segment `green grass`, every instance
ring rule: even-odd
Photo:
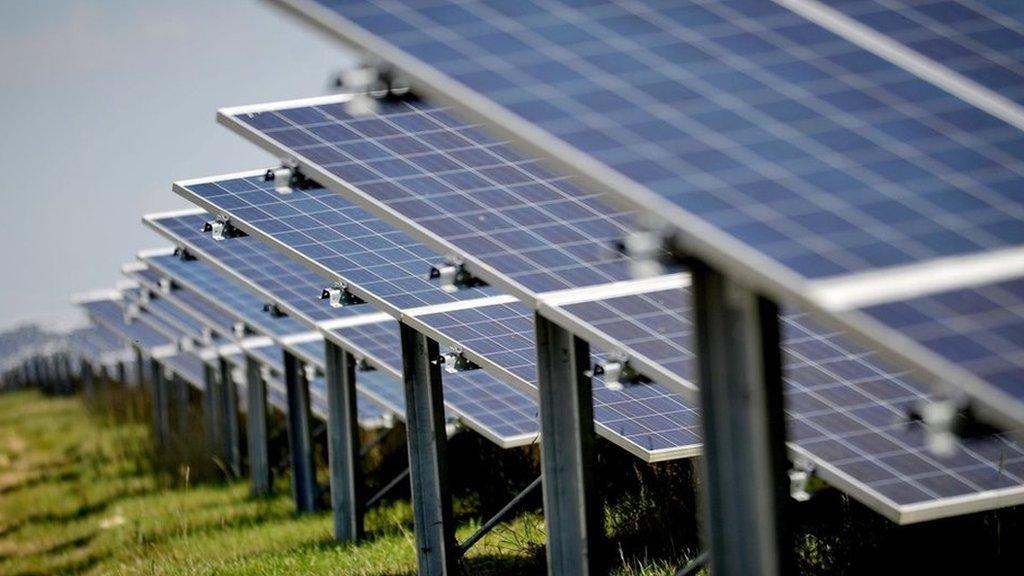
[[[265,500],[250,498],[246,483],[190,485],[187,469],[172,475],[152,471],[147,429],[141,424],[102,418],[88,412],[78,398],[49,398],[32,391],[0,395],[0,574],[19,575],[74,573],[109,574],[234,574],[255,575],[288,573],[378,575],[415,574],[415,563],[410,505],[401,499],[371,510],[366,517],[367,539],[357,545],[341,546],[332,542],[330,515],[295,516],[286,483],[279,486],[278,496]],[[527,511],[502,525],[477,544],[462,563],[467,574],[544,574],[544,524],[539,511]],[[677,563],[620,553],[614,573],[624,576],[672,575]],[[473,516],[472,497],[461,497],[455,502],[458,515],[465,519],[456,536],[463,539],[477,527],[481,519]]]

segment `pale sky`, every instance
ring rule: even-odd
[[[27,320],[51,326],[65,326],[81,319],[69,302],[71,293],[112,287],[121,277],[119,267],[141,249],[167,244],[140,224],[141,214],[188,206],[169,190],[173,180],[266,167],[276,161],[214,122],[217,107],[318,95],[328,92],[328,79],[352,60],[341,47],[263,2],[248,0],[116,1],[0,0],[0,259],[0,331]]]

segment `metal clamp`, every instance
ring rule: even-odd
[[[317,378],[319,374],[317,367],[312,364],[303,364],[304,377],[307,382],[311,382]]]
[[[666,234],[659,231],[636,231],[631,233],[617,243],[615,247],[617,251],[629,257],[629,264],[631,275],[635,278],[649,278],[666,273],[670,259],[670,253],[666,250],[667,242]]]
[[[265,303],[262,310],[273,318],[280,318],[288,316],[276,303]]]
[[[464,265],[461,260],[454,258],[448,258],[443,264],[432,267],[429,272],[428,279],[432,280],[437,279],[439,282],[439,287],[446,292],[455,292],[461,289],[487,286],[486,282],[475,277],[465,270]]]
[[[378,100],[386,98],[398,99],[412,97],[410,84],[407,78],[384,62],[356,66],[342,71],[335,80],[335,85],[353,95],[346,105],[346,111],[354,116],[370,115],[379,112]]]
[[[159,280],[159,287],[160,291],[166,294],[171,292],[174,288],[174,283],[172,279],[168,277],[161,277]]]
[[[285,159],[279,167],[266,170],[263,181],[274,182],[275,186],[275,192],[282,194],[290,194],[293,190],[307,188],[310,184],[310,180],[303,175],[299,169],[297,162],[291,159]]]
[[[345,284],[338,284],[337,285],[324,289],[321,294],[320,299],[328,299],[330,307],[335,308],[341,308],[346,306],[362,304],[366,302],[350,292]]]
[[[124,317],[124,323],[129,324],[140,315],[141,310],[137,302],[133,302],[128,304],[125,308]]]
[[[178,347],[180,351],[187,352],[193,352],[196,348],[196,343],[192,338],[187,336],[182,336],[178,341]]]
[[[479,369],[480,367],[465,357],[462,350],[457,348],[453,348],[442,354],[438,361],[447,373],[456,373],[471,370]]]
[[[273,379],[274,373],[273,369],[269,366],[265,364],[261,364],[259,368],[260,377],[262,381],[267,382]]]
[[[225,217],[218,217],[216,220],[204,223],[203,233],[212,233],[213,239],[219,241],[229,238],[243,237],[248,235],[246,233],[238,229],[231,223],[229,218]]]
[[[238,321],[240,322],[235,322],[232,326],[232,331],[236,339],[240,339],[244,338],[248,334],[248,330],[244,322]]]
[[[141,289],[139,295],[139,301],[141,304],[145,304],[149,303],[152,298],[152,293],[147,289]]]
[[[948,399],[927,401],[920,408],[920,418],[925,426],[928,449],[935,454],[945,456],[951,455],[956,452],[957,434],[957,425],[961,412],[957,402]]]
[[[603,377],[604,385],[608,390],[622,390],[627,386],[651,383],[650,379],[637,371],[624,355],[611,355],[605,362],[595,365],[592,370],[585,373],[589,377],[599,376]]]
[[[215,333],[213,329],[207,326],[202,326],[202,341],[206,344],[210,344],[213,342]]]
[[[819,491],[827,486],[821,479],[816,476],[814,463],[805,458],[798,458],[794,463],[788,474],[790,482],[790,494],[793,499],[800,502],[804,502],[809,500]]]
[[[361,372],[368,372],[375,371],[377,368],[371,365],[365,356],[360,356],[355,359],[356,361],[356,371]]]
[[[187,248],[180,246],[176,246],[174,250],[173,255],[183,261],[191,261],[196,260],[196,257],[189,252]],[[205,225],[204,230],[205,232]]]

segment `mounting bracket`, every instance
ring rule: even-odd
[[[461,289],[479,287],[488,285],[484,281],[471,275],[465,268],[463,263],[459,258],[449,257],[440,265],[431,267],[429,272],[428,279],[432,280],[437,279],[441,289],[447,292],[455,292]]]
[[[480,367],[465,357],[462,350],[457,348],[453,348],[441,355],[438,361],[447,373],[456,373],[471,370],[479,369]]]
[[[267,169],[263,177],[264,181],[274,182],[275,186],[275,192],[282,194],[289,194],[295,189],[305,189],[311,185],[311,181],[302,174],[296,161],[292,159],[285,159],[278,168]]]
[[[333,308],[340,308],[353,305],[363,304],[366,302],[350,292],[347,286],[343,284],[337,284],[322,291],[320,298],[329,300],[329,305]]]
[[[248,235],[232,225],[229,218],[225,217],[218,217],[214,221],[204,223],[203,233],[211,232],[214,240],[220,241],[229,238],[244,237]]]
[[[796,459],[788,473],[790,484],[790,494],[793,499],[800,502],[804,502],[810,500],[817,492],[829,486],[815,474],[816,468],[814,463],[808,459],[800,457]]]
[[[263,307],[263,311],[269,315],[274,318],[280,318],[288,316],[276,303],[266,303]]]
[[[605,387],[612,390],[622,390],[627,386],[652,383],[649,378],[636,371],[624,354],[611,354],[605,362],[595,365],[592,370],[586,371],[586,375],[591,377],[598,376],[603,377]]]
[[[172,279],[168,277],[161,277],[159,281],[159,287],[160,291],[166,294],[171,292],[174,288],[174,283]]]

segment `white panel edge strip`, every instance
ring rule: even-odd
[[[175,252],[175,248],[172,246],[167,246],[165,247],[158,247],[141,250],[136,253],[136,257],[141,260],[154,257],[171,255]]]
[[[144,221],[154,222],[158,220],[169,218],[175,218],[185,216],[189,216],[208,213],[204,208],[195,207],[145,214],[142,217]]]
[[[340,103],[350,100],[354,95],[351,94],[335,94],[323,96],[311,97],[268,103],[219,108],[216,113],[223,115],[234,116],[245,114],[273,111],[283,108],[311,106]]]
[[[280,342],[285,345],[292,345],[323,340],[323,336],[318,332],[302,332],[304,333],[292,334],[280,337]]]
[[[392,315],[382,312],[365,314],[323,321],[316,324],[317,328],[328,331],[333,330],[381,322],[395,319]]]
[[[104,300],[109,300],[120,301],[122,298],[121,291],[114,289],[100,289],[92,291],[75,294],[71,296],[71,303],[77,305]]]
[[[837,34],[959,98],[991,114],[1024,131],[1024,109],[1012,101],[961,75],[941,64],[889,38],[869,27],[815,0],[773,0],[778,4]]]
[[[149,267],[146,264],[137,260],[124,263],[121,267],[122,274],[130,274],[143,271]]]
[[[240,353],[242,353],[243,349],[238,343],[228,343],[221,346],[217,348],[217,353],[224,356],[228,356]]]
[[[255,348],[259,348],[274,345],[274,340],[268,336],[255,336],[244,339],[238,343],[243,350],[249,350]]]
[[[250,170],[211,176],[175,181],[172,183],[174,186],[185,187],[215,182],[223,180],[243,178],[249,178],[257,176],[261,176],[266,173],[266,169],[254,169]]]
[[[646,293],[686,287],[690,285],[690,275],[686,272],[655,277],[622,281],[604,284],[542,293],[538,295],[538,300],[552,306],[562,306],[581,302],[594,301],[642,293]]]
[[[164,358],[171,356],[177,355],[180,351],[177,344],[167,344],[154,347],[150,350],[150,356],[157,359]]]
[[[480,298],[412,308],[403,311],[402,317],[414,317],[440,313],[453,312],[468,309],[520,302],[522,302],[514,296],[502,294],[494,296]]]
[[[1024,247],[1013,247],[981,254],[940,258],[899,267],[871,271],[811,282],[809,292],[814,300],[830,311],[842,311],[958,289],[985,285],[1000,281],[1024,276]]]

